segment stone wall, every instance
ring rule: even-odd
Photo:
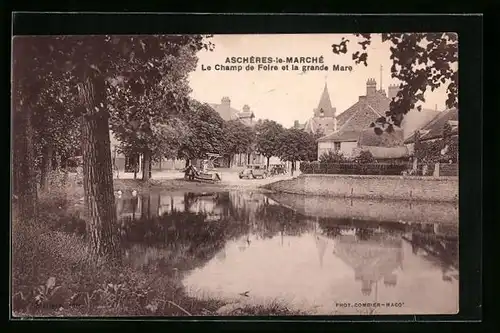
[[[275,182],[264,186],[266,189],[278,192],[310,195],[378,199],[411,200],[433,201],[458,201],[458,190],[459,186],[458,177],[430,177],[408,176],[388,176],[352,175],[306,174],[292,179]]]
[[[323,218],[344,219],[391,222],[422,223],[457,224],[459,220],[458,202],[440,202],[397,200],[387,200],[318,196],[302,195],[286,193],[268,193],[268,197],[282,205],[290,208],[306,216]]]

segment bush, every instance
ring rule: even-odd
[[[301,163],[301,170],[303,174],[335,174],[358,175],[402,175],[404,171],[408,169],[408,165],[405,163],[369,163],[365,164],[359,163],[318,163],[312,162],[314,163]]]
[[[320,164],[343,163],[342,162],[347,162],[347,158],[341,153],[343,152],[335,151],[331,151],[331,150],[326,153],[324,153],[320,156],[319,160]]]
[[[361,151],[359,155],[360,156],[357,156],[355,161],[358,163],[362,163],[364,164],[371,163],[375,163],[376,161],[374,157],[370,151]]]

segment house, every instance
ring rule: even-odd
[[[407,150],[403,144],[404,140],[412,135],[414,130],[435,116],[438,112],[427,109],[423,109],[422,111],[412,110],[407,114],[400,127],[395,129],[393,133],[385,133],[379,138],[375,137],[372,129],[370,129],[370,124],[380,117],[384,116],[389,109],[391,100],[396,97],[399,90],[398,85],[389,85],[387,93],[383,88],[377,89],[377,83],[375,79],[371,78],[366,81],[366,90],[365,95],[360,95],[358,101],[348,108],[343,112],[336,116],[336,123],[338,128],[333,132],[322,137],[318,141],[318,157],[331,150],[341,152],[344,156],[349,157],[355,156],[361,150],[370,150],[376,158],[395,158],[402,157],[408,154]]]
[[[220,115],[222,119],[226,121],[235,120],[239,120],[246,125],[251,126],[255,124],[253,120],[255,117],[253,113],[248,105],[244,105],[241,111],[235,109],[231,106],[231,102],[230,98],[226,96],[222,98],[220,104],[212,103],[208,104]]]
[[[256,125],[255,116],[248,105],[243,105],[241,112],[231,106],[231,100],[228,96],[222,98],[220,104],[211,103],[209,104],[225,121],[234,120],[238,120],[245,125],[252,127]],[[241,167],[250,164],[266,164],[267,160],[264,156],[254,151],[248,154],[246,153],[235,154],[230,163],[220,161],[225,167],[234,166]],[[270,157],[270,164],[276,164],[281,163],[281,160],[277,157]]]
[[[458,137],[458,108],[451,108],[440,112],[433,118],[418,130],[420,134],[420,142],[430,142],[442,139],[444,126],[448,123],[451,127],[451,131],[450,135],[453,137]],[[404,144],[408,147],[410,154],[412,154],[414,149],[415,138],[413,134],[404,140]]]
[[[336,113],[336,109],[332,105],[326,82],[318,104],[317,108],[313,109],[313,115],[305,124],[301,124],[296,120],[294,124],[294,128],[299,128],[304,130],[312,134],[316,133],[321,132],[326,135],[331,133],[335,131],[337,126]]]
[[[389,107],[390,101],[383,90],[377,90],[375,79],[371,78],[366,81],[366,94],[359,97],[358,101],[336,117],[338,129],[331,133],[323,137],[318,140],[318,157],[331,150],[340,151],[343,155],[348,157],[353,155],[353,151],[358,145],[359,136],[363,130],[367,129],[374,120],[385,114]]]

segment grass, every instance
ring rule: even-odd
[[[14,217],[12,222],[13,242],[12,286],[13,296],[12,309],[14,317],[71,317],[94,316],[98,317],[141,316],[206,316],[217,315],[220,308],[227,304],[223,300],[207,297],[192,297],[187,295],[181,283],[180,277],[173,274],[160,273],[154,269],[144,270],[125,261],[121,264],[112,264],[105,262],[95,263],[88,260],[85,236],[85,223],[80,216],[83,205],[82,198],[83,192],[82,187],[74,184],[60,187],[56,190],[44,194],[40,196],[38,219],[36,225],[28,225]],[[266,305],[256,305],[246,304],[239,306],[237,310],[224,315],[287,315],[300,314],[277,302],[272,302]],[[165,259],[173,266],[186,258],[181,246],[177,251],[169,254]],[[120,180],[117,186],[128,186],[138,181]]]

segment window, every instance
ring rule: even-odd
[[[339,151],[341,147],[341,143],[339,142],[334,142],[334,151]]]

